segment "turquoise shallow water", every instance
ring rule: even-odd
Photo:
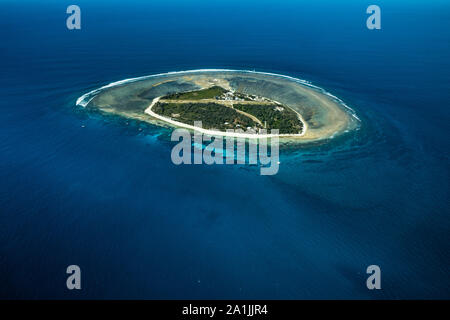
[[[327,2],[311,4],[293,2],[225,5],[197,2],[193,5],[127,3],[80,2],[84,24],[80,33],[65,30],[65,6],[55,2],[19,4],[3,1],[0,12],[1,56],[0,181],[0,298],[320,298],[449,298],[449,147],[448,138],[450,67],[448,60],[450,8],[444,3],[427,4],[417,1],[405,8],[400,2],[383,2],[383,28],[379,33],[365,30],[365,7],[352,3],[338,6]],[[121,79],[171,71],[203,68],[253,69],[306,79],[330,92],[354,108],[361,121],[360,129],[322,144],[283,149],[279,174],[263,177],[255,166],[174,166],[170,160],[170,130],[87,111],[74,105],[77,98],[90,90]],[[83,290],[77,293],[65,289],[65,268],[71,264],[79,264],[83,273]],[[365,268],[372,263],[382,267],[382,291],[367,291]]]

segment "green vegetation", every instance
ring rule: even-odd
[[[254,116],[259,119],[262,123],[266,125],[267,130],[274,129],[279,129],[279,134],[296,134],[301,132],[303,125],[298,116],[294,111],[289,108],[285,106],[274,105],[242,104],[234,104],[234,108],[238,109]]]
[[[227,90],[221,87],[217,86],[213,86],[213,87],[205,89],[198,90],[196,91],[192,91],[181,93],[176,93],[170,94],[164,97],[164,99],[173,100],[196,100],[209,99],[213,99],[222,95],[227,92]]]
[[[256,128],[261,126],[248,117],[239,113],[233,109],[220,104],[214,103],[171,103],[159,102],[151,109],[156,113],[180,122],[193,125],[195,121],[202,121],[202,127],[206,129],[216,129],[221,130],[241,128],[245,130],[249,127]]]
[[[241,128],[245,130],[249,127],[256,129],[260,128],[264,125],[267,130],[278,129],[280,134],[296,134],[301,132],[303,124],[299,119],[297,114],[291,108],[273,103],[268,104],[255,101],[258,97],[237,92],[232,93],[222,87],[214,86],[209,88],[193,91],[179,93],[175,93],[164,96],[153,108],[154,112],[161,115],[183,123],[193,125],[195,121],[202,121],[203,128],[221,130]],[[225,100],[233,105],[224,105],[219,103],[203,101],[206,99]],[[245,103],[239,101],[239,99],[247,101]],[[166,100],[178,100],[170,102]]]

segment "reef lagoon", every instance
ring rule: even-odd
[[[360,121],[353,110],[345,104],[342,100],[307,81],[283,75],[245,70],[195,70],[175,72],[147,76],[117,81],[87,93],[77,99],[77,106],[96,108],[104,112],[115,114],[148,122],[154,124],[163,124],[170,125],[174,121],[168,122],[154,113],[149,115],[147,111],[153,100],[171,93],[184,92],[219,86],[243,94],[264,97],[285,105],[291,108],[301,116],[304,127],[303,134],[285,135],[287,139],[297,142],[306,142],[319,141],[332,138],[344,132],[358,128]]]

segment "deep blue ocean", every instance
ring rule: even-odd
[[[355,299],[450,298],[449,122],[450,118],[450,3],[443,1],[373,1],[381,7],[382,30],[367,30],[366,25],[368,1],[125,1],[6,1],[0,2],[0,298],[34,298],[255,299]],[[278,73],[311,81],[347,102],[361,119],[360,129],[321,144],[281,150],[280,170],[275,176],[261,176],[256,165],[173,165],[170,159],[170,130],[85,110],[74,104],[78,96],[117,80],[171,71],[205,68],[243,69]],[[66,290],[67,265],[78,264],[82,271],[82,290]],[[82,17],[82,30],[66,29],[66,7],[78,3]],[[381,266],[381,290],[366,289],[366,267],[373,264]]]

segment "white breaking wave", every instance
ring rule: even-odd
[[[348,110],[349,110],[351,115],[358,121],[361,122],[361,121],[357,116],[354,110],[347,105],[344,101],[323,89],[323,88],[314,85],[309,81],[285,75],[267,72],[263,72],[248,70],[220,69],[195,69],[197,70],[174,71],[163,73],[132,78],[122,80],[114,82],[91,91],[83,95],[77,99],[76,104],[85,108],[93,98],[99,93],[105,89],[124,84],[149,79],[155,77],[163,76],[168,75],[188,73],[209,72],[234,72],[253,73],[258,74],[269,75],[284,78],[294,81],[318,90],[324,94],[330,97],[336,101]]]

